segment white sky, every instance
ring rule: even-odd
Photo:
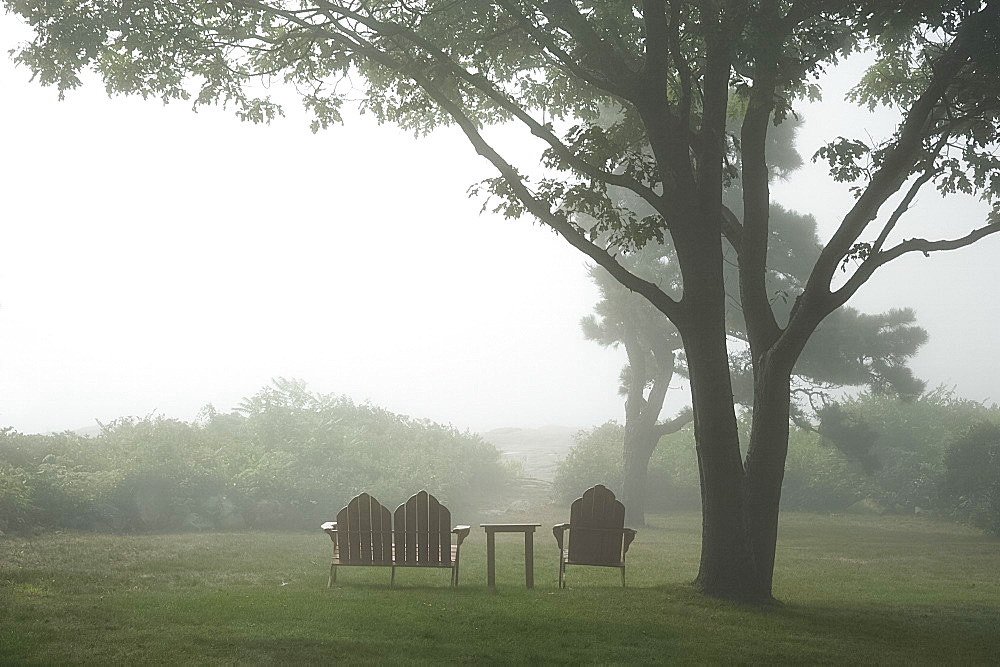
[[[584,341],[577,324],[597,299],[581,255],[541,226],[479,214],[480,202],[466,198],[467,186],[494,173],[454,130],[420,140],[362,117],[315,136],[295,113],[269,126],[247,125],[221,109],[192,113],[188,105],[108,97],[95,81],[58,102],[56,92],[28,82],[29,74],[2,56],[0,63],[0,249],[0,423],[27,433],[76,428],[121,416],[160,413],[189,420],[206,402],[226,411],[277,376],[302,378],[315,391],[343,394],[399,412],[475,430],[553,424],[587,427],[622,415],[616,379],[625,355]],[[852,304],[867,310],[912,305],[932,338],[913,366],[929,382],[957,384],[959,393],[979,400],[1000,395],[995,389],[1000,370],[992,339],[1000,314],[993,288],[998,242],[990,239],[948,257],[914,258],[877,276]],[[811,166],[776,190],[776,201],[814,214],[827,231],[851,203],[843,188],[831,186],[821,166]],[[838,105],[835,80],[823,105],[808,108],[799,148],[808,157],[827,135],[867,129],[882,135],[887,125]],[[982,220],[981,206],[943,206],[926,194],[918,212],[922,236],[949,222],[947,236],[960,235]],[[0,14],[0,48],[4,53],[26,34],[14,18]],[[673,409],[689,401],[680,384],[670,396]]]

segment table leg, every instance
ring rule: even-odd
[[[525,562],[526,588],[531,589],[533,588],[533,531],[527,531],[525,534]]]
[[[495,532],[488,530],[486,531],[487,543],[487,555],[488,577],[488,587],[492,589],[495,588]]]

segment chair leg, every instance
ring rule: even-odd
[[[335,564],[331,564],[330,575],[328,581],[328,588],[331,588],[336,581],[336,573],[337,569]]]
[[[625,588],[625,580],[626,582],[625,575],[625,569],[623,566],[621,569],[621,575],[622,587]]]
[[[565,588],[565,563],[560,557],[559,568],[559,581],[558,588]]]

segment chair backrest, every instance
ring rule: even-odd
[[[580,563],[605,564],[618,564],[622,559],[625,509],[623,504],[615,498],[614,493],[602,485],[595,485],[571,504],[568,555],[570,560]]]
[[[437,565],[451,565],[451,520],[450,511],[433,496],[422,490],[400,505],[394,512],[394,526],[397,563]]]
[[[348,563],[392,564],[392,540],[390,511],[367,493],[362,493],[353,499],[337,515],[338,548],[341,562]]]

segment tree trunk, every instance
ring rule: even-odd
[[[762,586],[770,591],[772,586],[778,528],[778,519],[781,490],[788,447],[790,406],[790,367],[777,363],[770,355],[766,355],[755,372],[753,417],[746,463],[750,529],[754,558]]]
[[[658,441],[658,433],[655,424],[626,424],[625,429],[623,468],[624,472],[622,501],[625,506],[625,524],[632,527],[641,527],[645,525],[646,491],[649,463]]]
[[[684,339],[690,375],[695,424],[696,447],[701,481],[703,528],[701,560],[696,585],[707,595],[757,602],[771,599],[770,588],[764,585],[757,572],[752,549],[745,473],[741,458],[723,321],[711,324],[715,331],[700,326]]]

